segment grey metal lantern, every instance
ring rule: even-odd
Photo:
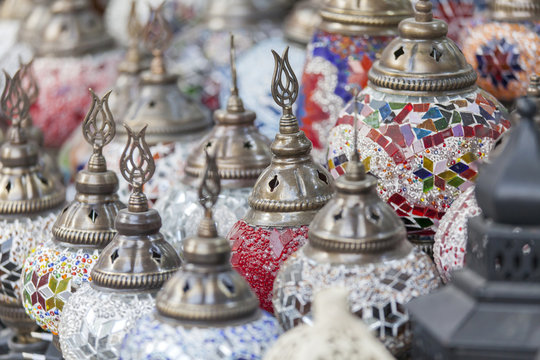
[[[412,301],[408,307],[413,323],[413,359],[534,359],[540,347],[540,185],[540,128],[532,121],[538,111],[532,99],[519,99],[518,104],[518,113],[521,119],[506,140],[505,149],[492,163],[486,164],[479,174],[475,194],[483,214],[469,219],[466,264],[464,269],[453,274],[452,284],[438,292]]]

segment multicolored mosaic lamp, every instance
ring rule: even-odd
[[[59,325],[59,339],[63,357],[67,360],[94,359],[99,358],[118,358],[121,344],[125,335],[134,325],[137,319],[150,312],[154,307],[156,294],[162,286],[180,267],[180,258],[160,233],[161,219],[158,212],[148,208],[148,201],[142,190],[143,185],[151,178],[155,170],[153,158],[145,139],[146,126],[138,134],[126,126],[128,137],[127,143],[121,157],[121,174],[133,188],[127,208],[119,211],[115,223],[117,233],[109,245],[103,250],[90,274],[92,281],[84,284],[70,297],[64,306]]]
[[[11,126],[7,135],[7,140],[0,149],[0,236],[0,320],[15,332],[11,344],[14,351],[19,343],[30,345],[39,341],[30,337],[30,332],[36,327],[35,322],[27,316],[22,305],[21,286],[21,274],[25,259],[32,248],[50,238],[52,226],[64,202],[65,190],[57,174],[50,174],[38,161],[39,154],[42,150],[35,142],[27,140],[26,132],[22,125],[22,121],[27,118],[29,109],[29,100],[21,85],[20,72],[17,72],[12,79],[6,72],[6,84],[1,98],[2,108],[11,121]]]
[[[248,209],[248,197],[254,184],[261,173],[270,163],[272,154],[269,145],[270,141],[258,132],[254,124],[256,114],[252,111],[246,110],[239,95],[236,80],[236,71],[234,47],[234,38],[231,34],[231,62],[232,84],[231,92],[226,109],[218,110],[214,113],[215,126],[211,132],[201,140],[199,144],[192,150],[187,159],[184,178],[167,192],[155,205],[156,210],[160,211],[164,224],[162,231],[168,241],[174,245],[176,249],[181,251],[182,241],[189,237],[196,235],[198,222],[203,218],[204,213],[198,204],[199,200],[196,190],[196,185],[205,167],[205,151],[216,157],[217,166],[222,185],[224,189],[219,196],[219,200],[214,209],[219,235],[225,235],[238,220],[244,216]]]
[[[171,28],[163,16],[163,7],[153,8],[150,18],[143,31],[143,38],[148,47],[152,50],[153,58],[150,65],[150,70],[141,74],[140,87],[137,95],[130,105],[124,118],[125,123],[135,129],[140,129],[148,123],[147,133],[148,141],[155,159],[156,169],[156,177],[150,180],[145,186],[145,191],[152,202],[160,198],[184,173],[185,162],[188,155],[191,150],[209,130],[212,123],[210,116],[199,104],[185,97],[177,86],[178,76],[170,73],[167,69],[165,62],[164,52],[168,48],[172,38]],[[118,161],[122,146],[122,140],[126,138],[126,132],[123,128],[118,130],[118,140],[113,142],[105,154],[110,162],[118,166]],[[120,185],[120,199],[128,198],[129,188],[123,181]]]
[[[476,198],[483,214],[469,219],[466,264],[465,268],[454,273],[452,283],[435,293],[416,299],[407,306],[411,314],[414,337],[412,358],[421,360],[426,359],[456,360],[473,359],[537,359],[540,316],[540,225],[540,188],[538,180],[540,176],[540,128],[533,118],[540,118],[540,113],[531,99],[518,99],[517,109],[521,119],[508,135],[504,149],[493,162],[482,167],[478,177],[476,189]]]
[[[38,82],[41,90],[36,102],[31,108],[31,113],[36,125],[44,131],[46,147],[60,147],[72,132],[81,122],[91,102],[85,90],[92,88],[99,92],[111,87],[116,76],[116,67],[121,55],[117,50],[110,50],[113,44],[112,39],[106,34],[101,17],[95,13],[88,0],[56,0],[48,4],[42,4],[33,10],[36,14],[31,14],[21,28],[20,37],[31,46],[36,56],[34,67],[38,77]],[[19,49],[11,54],[17,57]]]
[[[186,262],[159,293],[156,302],[157,311],[141,319],[126,337],[120,354],[122,359],[131,360],[158,357],[163,360],[192,359],[261,359],[263,354],[277,338],[280,332],[278,322],[269,314],[259,310],[257,298],[247,283],[229,264],[230,246],[225,238],[219,236],[213,217],[213,208],[217,202],[220,191],[219,170],[215,159],[206,153],[207,160],[198,194],[205,214],[199,225],[197,235],[186,239],[184,249],[184,257]]]
[[[481,214],[481,209],[478,205],[475,196],[475,187],[471,186],[454,201],[451,206],[441,220],[439,226],[434,238],[434,261],[442,278],[445,283],[451,281],[452,277],[451,273],[456,270],[461,269],[464,265],[466,255],[467,243],[468,220]],[[534,100],[540,110],[540,78],[536,75],[531,76],[528,91],[528,97]],[[490,161],[504,150],[504,145],[508,139],[512,130],[510,130],[500,139],[500,143],[496,144],[497,148],[490,154]],[[537,122],[540,126],[540,117],[537,117]]]
[[[491,21],[473,27],[468,30],[462,42],[462,48],[467,61],[471,64],[478,74],[478,85],[492,94],[505,104],[510,105],[518,97],[526,95],[529,73],[540,73],[540,2],[536,0],[494,0],[492,6]]]
[[[65,303],[73,293],[83,284],[92,280],[90,274],[101,252],[116,234],[114,223],[117,213],[126,206],[119,201],[116,192],[118,188],[118,179],[115,173],[107,169],[107,165],[101,149],[111,142],[116,132],[115,123],[108,106],[109,91],[101,100],[92,92],[92,105],[83,123],[84,138],[94,148],[86,170],[81,170],[77,175],[75,187],[77,191],[74,201],[61,212],[53,226],[51,239],[33,249],[26,260],[22,273],[23,303],[28,315],[33,318],[40,327],[57,335],[59,320]]]
[[[447,36],[461,47],[461,42],[464,38],[464,34],[467,30],[469,28],[476,25],[484,20],[487,6],[487,0],[433,0],[433,14],[435,18],[445,21],[448,25],[448,32]]]
[[[336,181],[337,194],[314,218],[310,225],[308,243],[285,262],[278,273],[274,284],[273,303],[276,316],[282,327],[286,330],[302,323],[310,324],[312,320],[312,299],[317,291],[333,286],[342,286],[348,289],[352,312],[361,318],[395,356],[402,357],[407,353],[411,342],[408,314],[404,306],[413,298],[431,292],[439,286],[440,280],[436,269],[430,258],[407,241],[405,227],[391,207],[378,197],[377,180],[373,175],[367,175],[356,151],[349,163],[347,174]],[[359,105],[353,112],[356,123]]]
[[[440,220],[457,196],[473,184],[476,178],[479,161],[487,155],[500,135],[510,127],[506,110],[490,94],[476,87],[476,74],[454,42],[446,37],[447,25],[441,20],[433,19],[429,0],[419,0],[416,4],[416,17],[404,20],[399,25],[400,36],[392,41],[384,50],[380,60],[375,62],[369,73],[369,85],[363,89],[359,98],[358,149],[365,168],[379,179],[378,192],[382,199],[388,202],[405,223],[411,241],[428,253],[432,253],[433,236]],[[345,173],[348,160],[353,152],[352,112],[355,105],[353,100],[342,110],[336,125],[330,133],[327,157],[328,166],[333,176],[338,177]]]
[[[395,359],[384,346],[371,332],[368,326],[350,312],[348,300],[349,291],[343,288],[334,287],[318,291],[314,296],[313,305],[314,320],[312,324],[302,324],[283,334],[265,355],[264,360],[304,360],[321,359],[344,360],[354,359],[359,360],[391,360]]]
[[[256,293],[263,309],[267,311],[273,311],[271,300],[274,279],[282,262],[303,245],[307,239],[308,226],[318,210],[322,208],[334,194],[332,177],[325,169],[313,162],[310,153],[312,147],[311,143],[299,128],[297,118],[293,113],[292,108],[298,94],[298,82],[288,60],[288,47],[281,58],[274,50],[275,67],[271,90],[275,101],[284,110],[280,122],[280,130],[271,146],[273,155],[271,164],[259,177],[248,200],[250,208],[245,217],[234,225],[227,236],[232,245],[231,264],[248,282]]]
[[[319,154],[316,159],[324,163],[324,152],[327,145],[328,132],[333,127],[344,104],[352,99],[347,87],[364,88],[367,84],[367,74],[378,54],[395,36],[398,22],[412,14],[411,4],[409,0],[386,1],[372,0],[367,1],[347,0],[332,0],[326,2],[320,11],[322,22],[308,46],[306,63],[304,69],[298,107],[298,114],[301,127],[312,142],[315,149]]]

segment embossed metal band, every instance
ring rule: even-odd
[[[89,246],[102,248],[108,244],[109,244],[116,234],[116,231],[107,230],[103,231],[88,231],[71,229],[63,226],[54,226],[52,230],[53,235],[57,241],[68,243],[75,245],[85,245]]]
[[[276,201],[265,199],[254,199],[250,196],[248,200],[250,207],[255,210],[271,212],[291,212],[304,211],[317,210],[321,208],[332,198],[332,194],[328,195],[318,196],[313,199],[306,200],[302,201]]]
[[[375,26],[391,26],[396,25],[402,20],[411,16],[411,14],[404,14],[401,16],[389,16],[383,17],[379,16],[359,15],[354,15],[340,14],[324,10],[320,10],[320,15],[324,20],[329,21],[349,24],[353,24]]]
[[[257,179],[266,167],[263,167],[258,169],[222,169],[218,170],[218,172],[220,179]],[[204,170],[197,167],[187,165],[185,169],[185,173],[190,176],[198,178],[203,174]]]
[[[363,240],[359,241],[351,240],[350,242],[338,241],[331,239],[325,239],[317,236],[312,233],[309,234],[309,239],[310,245],[316,248],[328,251],[331,251],[343,253],[374,253],[394,248],[403,239],[398,236],[399,232],[396,232],[383,239],[379,238],[368,241]]]
[[[19,214],[34,213],[52,209],[61,204],[65,201],[65,191],[60,191],[49,195],[45,196],[41,198],[28,200],[12,201],[8,201],[0,203],[0,214],[12,215],[13,214]]]
[[[229,320],[236,320],[240,318],[247,317],[253,314],[257,311],[259,304],[257,298],[254,298],[249,301],[244,302],[241,306],[237,306],[231,307],[229,304],[225,305],[213,305],[209,307],[198,305],[182,304],[182,307],[164,305],[164,302],[157,302],[156,306],[159,312],[163,315],[172,318],[190,321],[215,321],[217,322]]]
[[[157,273],[150,273],[137,275],[131,274],[106,273],[95,268],[92,272],[92,278],[95,285],[112,289],[125,290],[131,289],[132,290],[149,290],[158,289],[162,287],[164,283],[176,273],[178,269],[167,270]]]

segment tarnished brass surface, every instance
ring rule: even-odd
[[[215,157],[220,178],[223,186],[229,188],[251,187],[265,168],[270,164],[272,154],[269,146],[270,142],[264,135],[260,134],[254,123],[256,115],[253,111],[246,110],[238,93],[235,61],[234,56],[234,38],[231,34],[231,68],[232,80],[231,95],[228,100],[227,108],[218,110],[213,114],[216,124],[210,133],[202,139],[199,145],[195,147],[188,157],[185,171],[186,175],[184,181],[189,184],[194,185],[198,182],[206,166],[205,152],[211,153]]]
[[[120,170],[122,175],[130,184],[133,189],[129,199],[128,208],[119,211],[115,223],[117,234],[112,241],[103,251],[91,273],[93,279],[92,286],[120,291],[136,290],[141,291],[159,289],[173,274],[179,267],[181,262],[173,247],[167,242],[159,231],[161,224],[161,218],[156,210],[148,208],[148,201],[142,190],[144,184],[150,180],[155,170],[154,160],[145,139],[146,126],[140,132],[135,132],[126,125],[128,140],[120,160]]]
[[[283,27],[284,36],[290,41],[304,45],[308,44],[312,38],[315,30],[320,25],[322,20],[319,11],[323,2],[322,0],[304,0],[297,3],[286,18]]]
[[[275,68],[272,85],[272,94],[276,103],[283,109],[283,115],[280,120],[280,130],[271,146],[273,156],[271,165],[263,172],[255,184],[249,200],[250,209],[244,219],[248,224],[258,226],[297,226],[309,224],[318,210],[323,207],[333,195],[333,178],[324,168],[313,162],[310,153],[313,145],[299,128],[298,121],[292,110],[292,106],[298,94],[298,82],[288,60],[288,47],[283,54],[283,58],[273,51],[275,62]]]
[[[211,326],[217,324],[221,325],[250,319],[258,314],[258,300],[246,281],[232,268],[229,261],[230,255],[230,245],[226,239],[218,236],[212,214],[212,210],[217,200],[221,188],[216,159],[206,153],[207,163],[199,190],[200,203],[205,210],[205,216],[199,225],[197,236],[186,239],[184,243],[184,258],[186,263],[173,277],[158,294],[156,305],[158,312],[166,318],[200,326]]]

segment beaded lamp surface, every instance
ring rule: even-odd
[[[218,233],[225,236],[230,229],[248,210],[248,197],[255,182],[264,169],[271,163],[271,153],[268,139],[259,133],[254,124],[256,114],[252,111],[246,110],[241,99],[238,94],[234,46],[234,38],[231,34],[231,63],[232,83],[231,92],[226,109],[217,110],[214,114],[216,125],[208,135],[204,137],[188,156],[184,178],[167,192],[161,199],[156,202],[155,208],[161,213],[164,224],[162,231],[167,239],[177,250],[181,250],[182,241],[196,234],[198,221],[204,217],[202,210],[198,205],[199,199],[195,190],[195,185],[204,169],[205,163],[204,153],[208,152],[215,156],[219,173],[224,190],[220,193],[218,202],[214,210],[217,221]]]
[[[30,332],[35,326],[35,322],[26,316],[22,303],[20,280],[25,259],[32,248],[49,238],[52,225],[65,199],[65,190],[57,175],[51,174],[39,163],[38,158],[41,150],[35,142],[28,141],[22,123],[28,116],[29,100],[21,85],[20,72],[17,72],[12,79],[6,72],[6,84],[1,99],[2,107],[12,124],[8,132],[6,141],[0,151],[1,164],[0,173],[0,320],[15,331],[15,342],[22,343],[37,342],[30,337]]]
[[[92,281],[84,284],[70,297],[64,306],[59,326],[59,338],[63,356],[67,360],[105,358],[118,358],[122,340],[127,332],[134,326],[136,320],[153,309],[156,294],[165,281],[169,279],[180,266],[180,259],[172,247],[164,239],[160,233],[161,219],[158,212],[148,208],[148,201],[142,190],[143,185],[151,178],[155,170],[154,160],[145,139],[146,126],[137,133],[126,126],[128,137],[127,143],[121,157],[121,175],[129,182],[133,189],[129,199],[128,208],[120,210],[116,217],[115,226],[117,234],[102,252],[90,274]]]
[[[327,145],[327,135],[337,119],[341,109],[352,97],[346,89],[350,86],[362,88],[367,85],[367,74],[372,64],[384,47],[396,34],[399,21],[409,16],[412,12],[410,1],[405,0],[393,1],[380,1],[376,0],[364,1],[349,0],[345,1],[333,0],[325,3],[320,12],[322,21],[308,46],[307,58],[302,77],[298,109],[298,115],[301,127],[312,142],[318,154],[317,160],[324,164],[324,151]]]
[[[342,286],[348,289],[352,312],[361,318],[395,356],[404,357],[407,353],[411,340],[409,317],[404,305],[413,298],[430,292],[438,287],[440,282],[436,268],[429,257],[407,241],[405,227],[393,210],[377,196],[377,178],[367,174],[355,151],[350,162],[347,174],[336,181],[337,194],[317,214],[310,225],[308,243],[287,260],[279,271],[275,280],[272,300],[276,316],[282,327],[286,330],[302,323],[310,324],[312,320],[312,298],[317,291],[333,286]],[[358,106],[354,111],[354,124],[358,116]]]
[[[491,13],[491,21],[472,27],[466,31],[462,43],[463,52],[467,60],[478,73],[478,85],[488,91],[502,102],[511,105],[514,100],[526,94],[529,73],[540,73],[540,0],[494,0]]]
[[[123,120],[131,127],[139,128],[148,122],[147,135],[151,150],[155,157],[156,175],[145,186],[145,191],[151,201],[155,201],[163,195],[184,173],[185,160],[190,151],[210,129],[212,121],[207,112],[197,103],[185,97],[180,91],[177,85],[178,76],[171,74],[166,67],[164,52],[169,46],[172,39],[172,31],[168,22],[164,19],[162,6],[152,9],[151,15],[143,31],[143,37],[148,48],[152,50],[153,58],[150,65],[150,70],[141,74],[141,81],[137,96],[132,101]],[[106,153],[111,163],[118,164],[118,159],[122,145],[121,141],[126,135],[125,130],[119,129],[118,141],[113,142]],[[126,198],[130,194],[126,182],[121,182],[120,187],[120,199]]]
[[[22,275],[23,301],[27,314],[35,320],[38,325],[56,335],[58,334],[58,324],[65,303],[72,294],[84,283],[91,281],[91,272],[103,248],[115,237],[114,221],[119,210],[125,207],[118,199],[116,192],[118,188],[118,179],[115,173],[107,169],[107,165],[101,149],[113,140],[115,133],[115,123],[108,106],[109,91],[101,100],[92,92],[92,105],[83,123],[84,138],[93,148],[93,154],[89,160],[87,170],[82,170],[77,174],[76,185],[77,193],[73,202],[62,211],[52,228],[52,237],[45,243],[33,249],[26,260]]]
[[[308,225],[318,211],[333,195],[332,179],[326,170],[313,162],[310,153],[312,145],[303,132],[299,130],[297,119],[293,113],[292,108],[298,94],[298,82],[288,60],[288,47],[282,57],[273,51],[275,66],[272,88],[272,92],[275,102],[284,110],[280,122],[280,130],[271,146],[273,155],[271,164],[259,177],[248,200],[250,208],[244,218],[236,223],[227,236],[232,245],[231,264],[250,284],[256,293],[263,309],[272,311],[271,301],[273,281],[281,263],[292,253],[302,246],[307,238]]]
[[[461,269],[464,265],[467,246],[467,242],[468,220],[481,214],[481,209],[478,205],[475,197],[474,186],[471,186],[454,201],[448,211],[443,217],[434,238],[434,261],[442,278],[445,283],[451,281],[451,272]],[[540,78],[535,75],[531,76],[528,91],[528,97],[532,99],[537,103],[537,107],[540,108]],[[500,140],[500,144],[496,144],[497,148],[490,154],[489,161],[503,151],[505,142],[507,141],[512,130],[509,130]],[[537,123],[540,127],[540,118],[537,118]]]
[[[378,178],[378,191],[381,198],[390,204],[406,224],[410,240],[427,252],[431,253],[434,233],[442,216],[457,196],[473,184],[476,177],[479,161],[487,155],[500,135],[511,126],[505,109],[494,97],[475,86],[476,74],[454,42],[446,38],[447,24],[432,17],[431,4],[428,0],[419,0],[416,4],[416,17],[404,20],[399,25],[400,35],[387,46],[369,72],[369,85],[361,91],[359,99],[358,150],[366,170]],[[330,132],[327,164],[333,176],[338,177],[346,172],[348,159],[353,151],[352,111],[355,106],[354,100],[343,109],[335,126]]]
[[[229,264],[230,246],[225,238],[219,236],[213,217],[213,208],[217,202],[221,187],[216,159],[206,153],[206,168],[202,171],[203,179],[198,191],[199,199],[205,214],[199,224],[198,234],[185,240],[184,257],[186,262],[182,267],[165,285],[157,296],[155,313],[140,319],[134,329],[127,335],[120,355],[124,359],[146,359],[154,357],[171,360],[180,359],[205,359],[209,360],[228,359],[260,359],[265,351],[276,339],[280,332],[278,323],[272,316],[259,310],[257,298],[247,283]]]

